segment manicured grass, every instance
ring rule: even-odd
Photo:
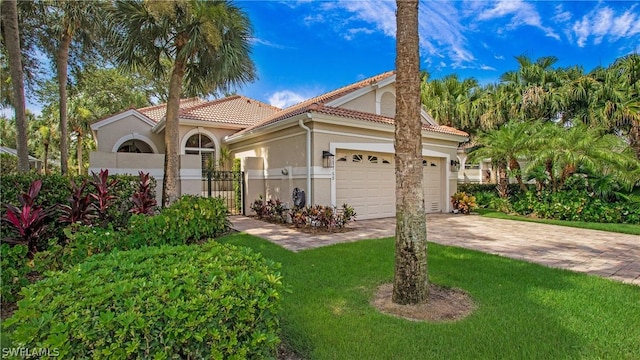
[[[483,216],[493,218],[523,221],[540,223],[587,229],[597,230],[636,235],[640,235],[640,225],[626,224],[599,223],[558,220],[542,219],[536,219],[523,216],[503,214],[504,213],[486,209],[477,209],[476,212]]]
[[[459,322],[438,324],[408,321],[381,314],[369,304],[377,286],[392,281],[394,245],[393,239],[367,240],[293,253],[259,238],[244,234],[234,234],[219,240],[250,247],[283,264],[282,270],[285,283],[289,285],[292,292],[285,295],[282,316],[283,340],[306,359],[563,359],[570,358],[593,359],[599,358],[632,359],[640,355],[640,287],[615,282],[597,277],[565,271],[468,250],[429,244],[430,280],[438,284],[465,289],[474,299],[478,307],[471,316]]]

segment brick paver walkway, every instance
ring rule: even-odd
[[[549,266],[597,275],[624,282],[640,285],[640,236],[526,222],[486,218],[474,215],[429,214],[427,218],[428,234],[429,241],[445,245],[451,245],[533,262]],[[264,238],[292,251],[297,251],[339,243],[395,236],[395,218],[358,221],[350,226],[351,230],[343,233],[315,235],[241,216],[233,216],[231,219],[234,229]]]

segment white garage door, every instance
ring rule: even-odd
[[[345,203],[354,207],[357,214],[357,219],[369,219],[395,216],[395,168],[393,154],[378,153],[363,151],[344,151],[338,150],[336,156],[336,205],[340,206]],[[427,212],[442,212],[441,190],[442,168],[440,158],[425,158],[424,165],[424,171],[425,208]]]

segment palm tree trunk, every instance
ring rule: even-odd
[[[183,78],[185,71],[185,62],[176,59],[171,75],[170,81],[166,115],[165,136],[165,156],[164,171],[163,192],[162,199],[163,207],[167,207],[178,200],[180,194],[178,188],[179,182],[179,109]],[[179,46],[177,52],[180,53]]]
[[[56,66],[59,90],[59,110],[60,132],[60,155],[61,171],[63,175],[68,174],[69,141],[68,130],[67,105],[67,85],[68,65],[69,49],[72,38],[71,34],[66,31],[61,40],[59,47],[56,52]]]
[[[44,145],[44,161],[43,159],[44,165],[44,171],[45,175],[47,175],[49,174],[48,163],[49,143],[47,141]]]
[[[78,171],[78,175],[82,175],[83,173],[83,137],[81,132],[77,132],[77,155]]]
[[[427,239],[423,189],[422,146],[420,107],[419,39],[418,30],[418,1],[397,0],[396,93],[395,144],[396,200],[396,236],[394,281],[392,301],[399,304],[414,304],[427,302],[428,296]]]
[[[640,161],[640,122],[635,121],[631,123],[631,128],[629,132],[629,143],[631,148],[635,151],[636,156]]]
[[[29,163],[29,157],[27,143],[27,125],[25,105],[24,80],[21,57],[20,41],[17,4],[17,0],[2,0],[1,11],[2,9],[2,19],[4,26],[4,35],[13,89],[13,103],[15,111],[16,130],[17,140],[16,144],[18,160],[18,171],[22,173],[28,172],[30,168]]]
[[[524,184],[522,178],[521,168],[517,159],[513,158],[511,158],[509,164],[510,169],[515,173],[515,177],[520,188],[523,192],[527,192],[527,188]]]
[[[508,196],[508,179],[506,169],[506,163],[500,163],[497,165],[498,169],[498,193],[501,198],[507,198]]]

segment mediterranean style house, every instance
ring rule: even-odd
[[[360,220],[395,216],[394,126],[395,108],[395,72],[386,72],[282,109],[242,96],[236,95],[216,100],[186,99],[181,101],[179,118],[180,124],[181,181],[180,186],[182,194],[203,194],[203,169],[211,168],[213,163],[224,168],[227,158],[239,158],[244,176],[244,210],[258,197],[277,198],[292,206],[292,193],[296,188],[305,191],[306,203],[339,206],[346,203],[354,207]],[[165,104],[145,108],[128,110],[96,122],[91,127],[97,142],[97,151],[91,154],[90,167],[94,172],[106,167],[112,173],[136,174],[140,170],[151,173],[158,181],[160,190],[163,176]],[[427,212],[450,212],[450,196],[456,192],[459,163],[457,159],[458,144],[469,139],[466,133],[450,127],[438,125],[426,112],[421,113],[422,128],[425,205]]]

